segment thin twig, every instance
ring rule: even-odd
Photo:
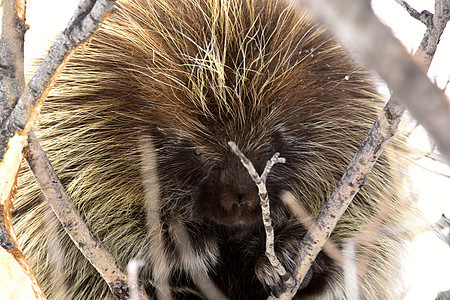
[[[410,16],[426,25],[427,27],[431,25],[432,23],[432,19],[433,15],[429,11],[425,10],[421,12],[420,13],[405,1],[401,0],[394,0],[403,7],[404,7],[406,11],[410,14]]]
[[[0,140],[0,149],[4,149],[7,143],[9,138],[13,136],[16,131],[20,131],[20,136],[27,136],[37,117],[48,93],[65,65],[76,48],[83,43],[96,31],[106,15],[109,14],[116,0],[84,0],[81,1],[75,14],[64,31],[58,38],[54,44],[30,81],[25,88],[20,98],[8,117],[1,123]]]
[[[113,256],[102,247],[101,243],[95,240],[73,203],[65,191],[43,150],[40,146],[32,131],[30,132],[28,143],[28,153],[26,157],[28,163],[44,195],[66,232],[82,253],[96,269],[105,280],[113,294],[118,299],[128,299],[129,295],[128,280],[127,275],[120,270]]]
[[[264,224],[266,235],[266,251],[265,253],[271,264],[282,279],[287,289],[294,287],[294,280],[286,271],[284,267],[278,259],[275,253],[274,246],[274,232],[270,215],[270,208],[268,194],[266,184],[267,177],[272,167],[277,163],[285,163],[285,159],[279,156],[278,152],[273,155],[271,159],[267,162],[266,166],[261,176],[259,176],[251,161],[242,153],[234,142],[229,141],[228,144],[236,155],[240,158],[241,162],[246,169],[258,188],[262,213],[263,224]]]
[[[356,260],[356,253],[355,244],[353,240],[349,240],[344,243],[342,251],[344,259],[343,268],[345,283],[346,296],[348,300],[359,300],[359,291],[358,268]]]
[[[143,300],[141,296],[142,296],[139,285],[139,273],[140,269],[144,266],[144,261],[142,260],[136,259],[132,259],[127,265],[128,280],[129,290],[129,296],[130,294],[129,300]]]
[[[183,260],[187,260],[195,256],[196,249],[193,247],[190,236],[185,227],[179,220],[172,219],[170,223],[170,226],[174,235],[174,240],[177,252]],[[202,294],[206,299],[213,300],[226,300],[227,298],[208,275],[208,274],[198,270],[193,270],[188,268],[187,272],[188,271],[195,284],[200,290]]]
[[[280,197],[284,204],[287,205],[292,214],[301,222],[304,227],[308,229],[313,225],[315,220],[306,210],[299,202],[295,196],[291,192],[285,191]],[[323,250],[338,266],[343,267],[344,263],[344,258],[341,251],[337,245],[332,240],[327,240],[323,246]]]
[[[157,163],[156,151],[150,137],[148,136],[142,136],[139,142],[139,148],[141,153],[142,167],[141,169],[142,173],[144,192],[144,199],[146,211],[146,217],[147,233],[150,245],[148,255],[152,270],[153,279],[156,290],[156,298],[159,300],[172,300],[170,284],[171,269],[169,260],[166,254],[165,240],[163,235],[164,231],[160,216],[161,201],[160,189],[160,185],[155,167]]]
[[[293,296],[306,275],[311,265],[321,250],[325,242],[331,234],[338,221],[341,217],[362,185],[364,185],[366,176],[374,165],[379,156],[394,134],[399,123],[402,111],[401,107],[391,103],[391,105],[395,110],[395,114],[391,114],[386,110],[376,122],[361,146],[333,192],[326,203],[323,205],[315,223],[309,229],[303,240],[302,247],[303,251],[298,261],[297,278],[297,286],[291,293],[288,298]]]
[[[10,97],[5,107],[10,109],[1,110],[2,114],[0,136],[0,155],[2,162],[0,166],[0,184],[2,203],[9,203],[12,192],[23,156],[22,150],[26,143],[26,139],[42,107],[44,100],[62,69],[78,45],[84,42],[97,30],[103,19],[111,10],[115,2],[114,0],[85,0],[80,2],[77,10],[67,27],[54,44],[31,80],[25,88],[19,84],[22,94],[18,100]],[[18,71],[17,65],[8,65],[12,71]],[[119,295],[123,294],[119,287],[113,293]],[[10,207],[5,207],[4,212],[8,213],[10,218]],[[21,1],[9,1],[14,6]],[[23,25],[24,31],[27,26]],[[75,243],[80,246],[81,242]],[[117,283],[114,287],[121,285]],[[24,12],[19,15],[24,16]],[[2,45],[4,40],[2,37]]]
[[[450,19],[450,0],[435,0],[435,11],[434,15],[430,13],[430,21],[427,25],[426,31],[418,49],[415,54],[414,57],[419,60],[421,66],[424,70],[428,70],[430,66],[438,45],[441,35],[442,35],[447,24]]]

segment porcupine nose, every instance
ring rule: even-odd
[[[256,187],[247,171],[237,159],[229,159],[220,173],[218,184],[219,188],[219,197],[221,205],[227,212],[241,216],[246,214],[254,209],[259,203],[258,192]]]
[[[243,200],[244,196],[245,195],[239,194],[233,202],[232,205],[232,210],[236,212],[238,215],[242,213],[245,209],[247,209],[249,205],[248,204],[247,202]]]
[[[229,184],[225,185],[219,194],[220,202],[223,208],[230,213],[235,214],[239,216],[245,214],[250,210],[254,209],[258,204],[258,197],[256,188],[252,184],[251,182],[246,182],[243,184]]]

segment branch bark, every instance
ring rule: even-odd
[[[410,15],[412,17],[426,25],[427,27],[431,24],[432,20],[432,15],[429,11],[425,10],[421,12],[420,13],[405,1],[401,0],[394,0],[404,8]]]
[[[399,68],[405,68],[411,72],[414,79],[406,83],[408,72],[402,80],[394,80],[389,76],[388,84],[392,79],[395,93],[399,93],[400,97],[405,97],[405,90],[419,82],[426,81],[418,88],[433,89],[435,100],[448,110],[439,116],[443,118],[442,122],[450,122],[450,111],[441,94],[421,72],[420,67],[416,65],[393,37],[375,17],[372,13],[370,7],[361,2],[354,3],[344,0],[340,1],[321,3],[326,1],[296,1],[310,7],[330,27],[336,27],[335,32],[337,36],[346,45],[360,55],[362,60],[371,66],[384,58],[391,61],[391,54],[401,60],[403,65],[393,64]],[[364,184],[366,176],[373,166],[385,147],[396,132],[404,110],[404,106],[399,103],[394,95],[385,107],[383,113],[375,123],[328,200],[323,206],[315,222],[309,229],[303,240],[302,252],[298,258],[297,283],[296,287],[280,296],[281,299],[289,299],[293,297],[316,257],[331,234],[336,224],[360,188]],[[425,51],[419,49],[416,54],[419,59],[426,55],[427,59],[422,60],[422,68],[428,69],[437,46],[438,41],[443,29],[435,30],[428,27],[423,43]],[[445,20],[444,27],[449,17],[449,11],[441,7],[449,2],[445,0],[435,6],[441,5],[433,19]],[[387,46],[393,53],[384,53],[382,57],[377,56],[377,45],[386,40],[392,44]],[[421,97],[415,101],[427,99],[421,90]],[[357,46],[360,37],[364,46]],[[385,74],[392,68],[388,68],[379,73]],[[397,86],[400,82],[405,82],[405,87]],[[350,16],[346,17],[347,9],[351,10]],[[372,37],[372,33],[376,40],[367,39]],[[428,35],[437,35],[430,39]],[[428,40],[437,41],[430,44]],[[382,38],[378,42],[376,38]],[[385,63],[379,63],[386,67]],[[445,146],[445,142],[440,144]]]
[[[26,1],[4,0],[1,6],[2,12],[0,49],[0,124],[3,124],[12,110],[24,87],[24,35],[27,28],[25,24],[25,15]],[[20,267],[22,272],[30,279],[30,286],[24,286],[24,289],[31,288],[37,300],[38,299],[46,299],[36,278],[19,247],[15,233],[12,224],[12,219],[11,210],[13,207],[11,200],[15,190],[15,181],[20,164],[23,158],[22,149],[25,143],[24,139],[19,139],[14,143],[2,144],[0,148],[0,158],[7,157],[9,161],[0,161],[0,235],[1,245],[8,253],[12,254]],[[16,269],[12,262],[8,265],[12,270]],[[11,150],[7,156],[5,155],[6,148]],[[4,133],[0,130],[0,136]]]
[[[0,119],[1,123],[0,138],[0,186],[3,227],[4,231],[2,237],[8,237],[14,246],[15,255],[16,259],[34,282],[35,286],[40,287],[18,247],[11,221],[11,210],[12,206],[11,199],[15,185],[20,165],[23,159],[23,149],[26,144],[26,138],[38,115],[45,99],[60,72],[78,45],[86,41],[99,26],[105,16],[109,14],[115,2],[114,0],[85,0],[80,3],[76,12],[67,27],[54,44],[29,83],[24,88],[23,59],[23,37],[26,27],[24,23],[25,9],[25,1],[5,0],[2,5],[3,12],[2,21],[2,39],[0,45],[0,74],[7,79],[1,81],[0,96]],[[35,291],[37,298],[46,298],[40,289]],[[121,294],[121,290],[114,290],[114,294]]]
[[[84,0],[79,5],[74,15],[66,28],[53,45],[46,56],[33,77],[25,88],[20,98],[8,117],[2,122],[2,131],[0,137],[0,141],[2,148],[6,145],[8,138],[12,137],[16,131],[21,131],[19,135],[26,136],[30,130],[39,113],[45,99],[60,73],[78,45],[85,42],[98,28],[106,15],[109,14],[116,0]]]
[[[428,70],[430,66],[438,45],[441,36],[447,24],[450,19],[450,0],[435,0],[435,11],[434,15],[430,13],[427,14],[428,21],[426,22],[427,28],[423,38],[417,51],[414,56],[419,61],[420,65],[424,70]]]
[[[108,285],[114,296],[118,299],[129,299],[128,276],[120,270],[113,256],[103,248],[99,242],[94,238],[71,200],[65,191],[43,150],[40,146],[33,132],[30,132],[28,142],[28,154],[26,157],[28,163],[45,197],[58,218],[66,232],[83,254],[102,276]]]
[[[298,0],[294,2],[299,6],[306,7],[317,17],[334,32],[339,41],[353,53],[357,56],[360,61],[369,68],[375,70],[386,82],[395,95],[408,109],[414,117],[427,131],[448,163],[450,163],[450,136],[447,131],[450,126],[450,102],[444,94],[431,82],[423,71],[408,54],[402,45],[380,21],[376,18],[371,9],[368,1],[339,0],[334,1],[318,0]],[[436,12],[436,19],[445,26],[449,19],[450,13],[450,0],[436,0],[442,13]]]

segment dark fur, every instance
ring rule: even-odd
[[[207,274],[225,295],[233,299],[262,299],[280,283],[264,254],[265,239],[256,187],[243,166],[227,145],[227,141],[234,140],[260,173],[274,152],[280,152],[287,162],[274,166],[267,182],[276,237],[276,251],[284,266],[292,273],[295,266],[292,260],[305,233],[302,223],[291,216],[281,199],[286,192],[292,193],[309,213],[315,216],[339,179],[382,108],[382,102],[376,92],[370,76],[349,58],[323,28],[280,0],[243,0],[209,1],[204,0],[156,1],[133,0],[120,2],[117,12],[108,19],[85,52],[76,55],[61,78],[42,115],[40,135],[50,158],[68,192],[97,239],[112,253],[123,269],[131,258],[141,258],[147,263],[140,277],[147,290],[155,295],[155,286],[169,277],[173,296],[185,299],[201,294],[191,274]],[[41,197],[28,172],[21,177],[15,224],[24,249],[50,298],[58,298],[64,286],[69,299],[100,299],[111,296],[101,278],[59,228],[61,242],[45,233],[56,224]],[[382,226],[387,227],[405,219],[409,211],[400,213],[404,172],[396,166],[406,154],[398,140],[380,159],[364,186],[336,228],[331,238],[340,248],[346,240],[370,234],[366,227],[383,205],[386,214]],[[376,239],[366,272],[360,276],[360,294],[362,299],[397,299],[398,292],[395,288],[398,255],[401,251],[401,238],[384,234]],[[322,252],[313,265],[313,278],[298,294],[303,299],[344,299],[347,295],[342,268]],[[64,261],[52,262],[55,242],[64,249]],[[184,252],[176,247],[182,232],[187,232],[189,245]],[[357,244],[356,259],[373,245]],[[54,263],[61,264],[62,277],[54,277]]]

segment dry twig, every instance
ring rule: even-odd
[[[144,266],[144,261],[136,259],[132,259],[127,265],[128,280],[129,290],[129,300],[143,300],[139,285],[139,273],[140,269]]]
[[[420,66],[425,70],[428,70],[430,66],[438,45],[441,36],[447,24],[450,19],[450,0],[435,0],[435,14],[427,13],[427,20],[428,20],[426,24],[427,28],[419,47],[414,56],[420,62]],[[428,101],[422,101],[422,103],[426,103],[428,106]],[[427,98],[421,99],[423,100]]]
[[[306,228],[310,228],[314,223],[314,219],[299,202],[297,198],[291,192],[287,191],[281,195],[281,199],[291,212],[302,224]],[[322,251],[324,251],[338,266],[343,267],[344,263],[344,258],[342,253],[338,246],[332,240],[327,240],[324,245]]]
[[[396,2],[406,9],[407,12],[414,18],[420,21],[428,27],[432,24],[432,15],[429,11],[425,10],[421,12],[420,13],[405,1],[401,0],[395,0]]]
[[[22,150],[26,143],[26,138],[38,115],[45,99],[60,72],[78,45],[86,41],[99,26],[104,18],[111,10],[115,2],[114,0],[85,0],[80,3],[77,10],[66,28],[51,48],[31,80],[24,89],[23,84],[23,53],[14,47],[22,49],[20,41],[14,43],[14,34],[9,36],[13,42],[2,37],[1,48],[5,53],[15,53],[6,63],[2,65],[2,70],[10,71],[9,77],[15,78],[16,82],[5,81],[2,90],[13,91],[14,93],[3,95],[0,102],[1,108],[0,155],[1,159],[0,170],[1,180],[0,185],[2,196],[3,214],[6,218],[9,236],[15,238],[11,223],[10,199],[23,155]],[[15,30],[10,28],[26,28],[24,24],[17,21],[17,17],[8,17],[8,14],[4,14],[3,22],[8,22],[7,26],[2,26],[2,35]],[[10,9],[19,3],[24,5],[24,1],[5,1],[3,7]],[[125,299],[125,294],[119,285],[115,283],[113,293],[120,296]],[[24,17],[24,8],[19,12],[13,12]],[[89,243],[98,247],[93,239]],[[17,62],[22,54],[22,61]],[[11,49],[4,50],[7,45]],[[22,24],[22,27],[17,27],[17,24]],[[80,245],[80,240],[75,244]],[[56,190],[51,192],[55,195]],[[17,99],[21,92],[21,97]],[[87,239],[91,235],[86,235]]]
[[[188,259],[191,257],[195,257],[196,250],[193,246],[188,232],[183,224],[177,220],[172,220],[170,225],[173,231],[175,244],[177,252],[179,253],[180,257],[184,257],[184,259]],[[197,271],[189,270],[190,275],[194,282],[200,290],[202,294],[206,299],[215,300],[226,300],[227,298],[220,290],[213,281],[208,275],[201,271]]]
[[[152,246],[149,252],[149,260],[152,268],[152,272],[154,283],[156,290],[156,298],[163,300],[172,300],[170,285],[170,275],[171,271],[166,253],[165,244],[163,234],[163,226],[160,217],[160,185],[155,167],[157,164],[156,152],[152,142],[147,142],[151,138],[147,136],[142,136],[139,145],[141,154],[142,168],[141,167],[143,182],[146,213],[147,235]]]
[[[26,136],[33,125],[39,113],[45,99],[48,93],[55,82],[59,74],[74,51],[80,44],[85,42],[98,28],[105,16],[109,14],[116,0],[84,0],[79,5],[74,15],[66,28],[50,49],[48,53],[32,78],[25,88],[20,98],[7,118],[2,121],[2,129],[0,135],[0,143],[1,149],[4,149],[8,141],[18,130],[21,136]]]
[[[274,246],[274,234],[271,217],[270,216],[270,208],[268,194],[266,184],[267,177],[272,167],[277,163],[284,163],[285,159],[279,156],[278,152],[273,155],[271,159],[267,163],[261,177],[257,172],[250,160],[242,153],[234,142],[230,141],[228,144],[232,150],[240,159],[242,163],[257,186],[260,199],[260,203],[262,210],[262,216],[266,234],[266,251],[265,253],[271,264],[282,279],[287,289],[291,288],[295,285],[294,280],[286,271],[284,267],[278,259],[275,253]]]

